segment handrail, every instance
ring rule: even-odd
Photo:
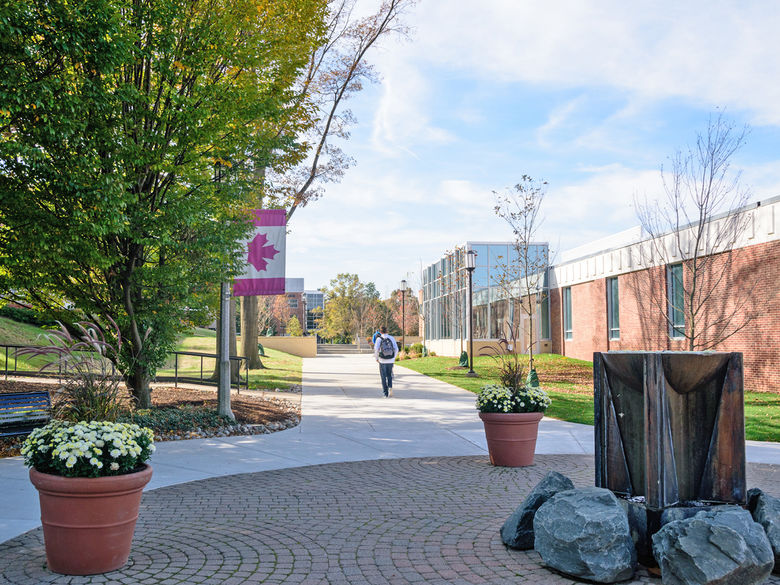
[[[201,352],[179,351],[173,351],[168,354],[174,356],[174,376],[156,376],[155,381],[174,381],[174,387],[178,387],[179,382],[200,384],[210,386],[218,386],[218,381],[203,378],[203,357],[219,359],[219,354],[214,354]],[[179,355],[187,356],[185,355],[200,357],[200,373],[198,378],[189,376],[179,375],[178,369],[178,361]],[[249,359],[243,356],[229,356],[230,361],[239,361],[239,370],[241,370],[241,363],[243,362],[244,377],[243,384],[245,389],[248,390],[249,378],[248,365]],[[240,374],[235,384],[238,393],[240,393],[242,382]],[[234,383],[231,382],[231,388]]]
[[[176,388],[179,382],[213,386],[218,385],[216,381],[203,378],[203,358],[210,358],[219,359],[219,355],[204,352],[174,351],[167,355],[174,355],[174,376],[156,376],[154,381],[173,381]],[[7,381],[9,376],[52,377],[63,377],[62,372],[43,372],[39,369],[19,369],[18,358],[16,350],[12,354],[13,369],[9,368],[9,349],[18,350],[31,346],[11,344],[0,344],[5,357],[3,376]],[[179,355],[200,357],[200,373],[199,377],[178,375]],[[235,383],[238,393],[242,386],[248,390],[249,379],[248,366],[248,358],[241,356],[229,356],[231,362],[237,361],[241,370],[243,361],[244,379],[240,375]]]

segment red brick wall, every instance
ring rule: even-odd
[[[736,311],[737,317],[726,325],[730,330],[742,326],[741,330],[713,348],[719,351],[739,351],[743,353],[746,390],[780,393],[780,271],[780,242],[776,241],[734,250],[729,264],[728,255],[717,256],[706,279],[718,279],[716,292],[707,304],[709,313],[701,318],[715,330],[720,318]],[[553,352],[581,359],[592,360],[593,351],[622,350],[687,350],[687,341],[669,338],[665,316],[666,306],[666,270],[664,266],[618,275],[620,324],[620,340],[609,340],[607,327],[606,278],[572,285],[572,320],[573,340],[563,340],[561,289],[551,291],[551,324]]]

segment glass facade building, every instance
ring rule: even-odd
[[[324,306],[324,293],[319,290],[312,291],[310,290],[304,292],[304,297],[306,305],[306,322],[305,327],[308,332],[317,328],[317,321],[323,316]]]
[[[520,284],[527,277],[519,267],[518,256],[512,242],[468,242],[443,256],[440,260],[423,269],[422,280],[423,301],[422,308],[425,340],[449,340],[466,339],[468,335],[468,273],[466,269],[466,253],[470,250],[476,251],[476,266],[473,273],[472,294],[474,338],[487,340],[511,337],[509,326],[515,327],[515,336],[520,339],[518,328],[523,322],[524,311],[513,299],[518,299],[520,291],[524,289]],[[535,340],[550,338],[549,305],[548,294],[542,294],[535,320]],[[545,242],[531,245],[530,253],[532,264],[545,265],[548,257],[548,246]],[[546,291],[547,285],[546,269],[537,281],[541,291]]]

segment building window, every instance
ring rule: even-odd
[[[298,300],[296,297],[290,296],[292,297],[288,297],[288,303],[290,308],[298,308]]]
[[[565,287],[563,290],[563,316],[564,338],[565,340],[569,340],[573,339],[572,318],[571,288],[572,287]]]
[[[683,279],[683,265],[680,263],[667,266],[668,306],[669,336],[673,338],[683,338],[685,334],[684,300]]]
[[[546,292],[541,293],[540,312],[540,331],[541,339],[550,339],[550,329],[549,306],[549,294]]]
[[[617,277],[607,278],[607,314],[609,339],[616,340],[620,338],[619,313],[619,302],[618,281]]]

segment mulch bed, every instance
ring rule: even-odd
[[[542,383],[569,383],[575,386],[569,392],[577,394],[585,394],[592,393],[593,389],[593,375],[591,370],[583,370],[582,366],[562,366],[564,365],[549,369],[537,368],[538,375]]]
[[[299,409],[291,402],[281,399],[268,399],[231,392],[231,408],[236,418],[236,422],[242,425],[269,425],[269,429],[273,429],[275,425],[289,424],[290,420],[300,416]],[[152,393],[152,404],[157,407],[174,407],[186,405],[207,407],[216,410],[217,406],[216,392],[211,390],[199,390],[170,387],[154,387]],[[54,389],[57,385],[51,384],[10,380],[6,381],[0,380],[0,393],[37,391]],[[25,436],[14,436],[12,437],[0,437],[0,458],[18,455]]]

